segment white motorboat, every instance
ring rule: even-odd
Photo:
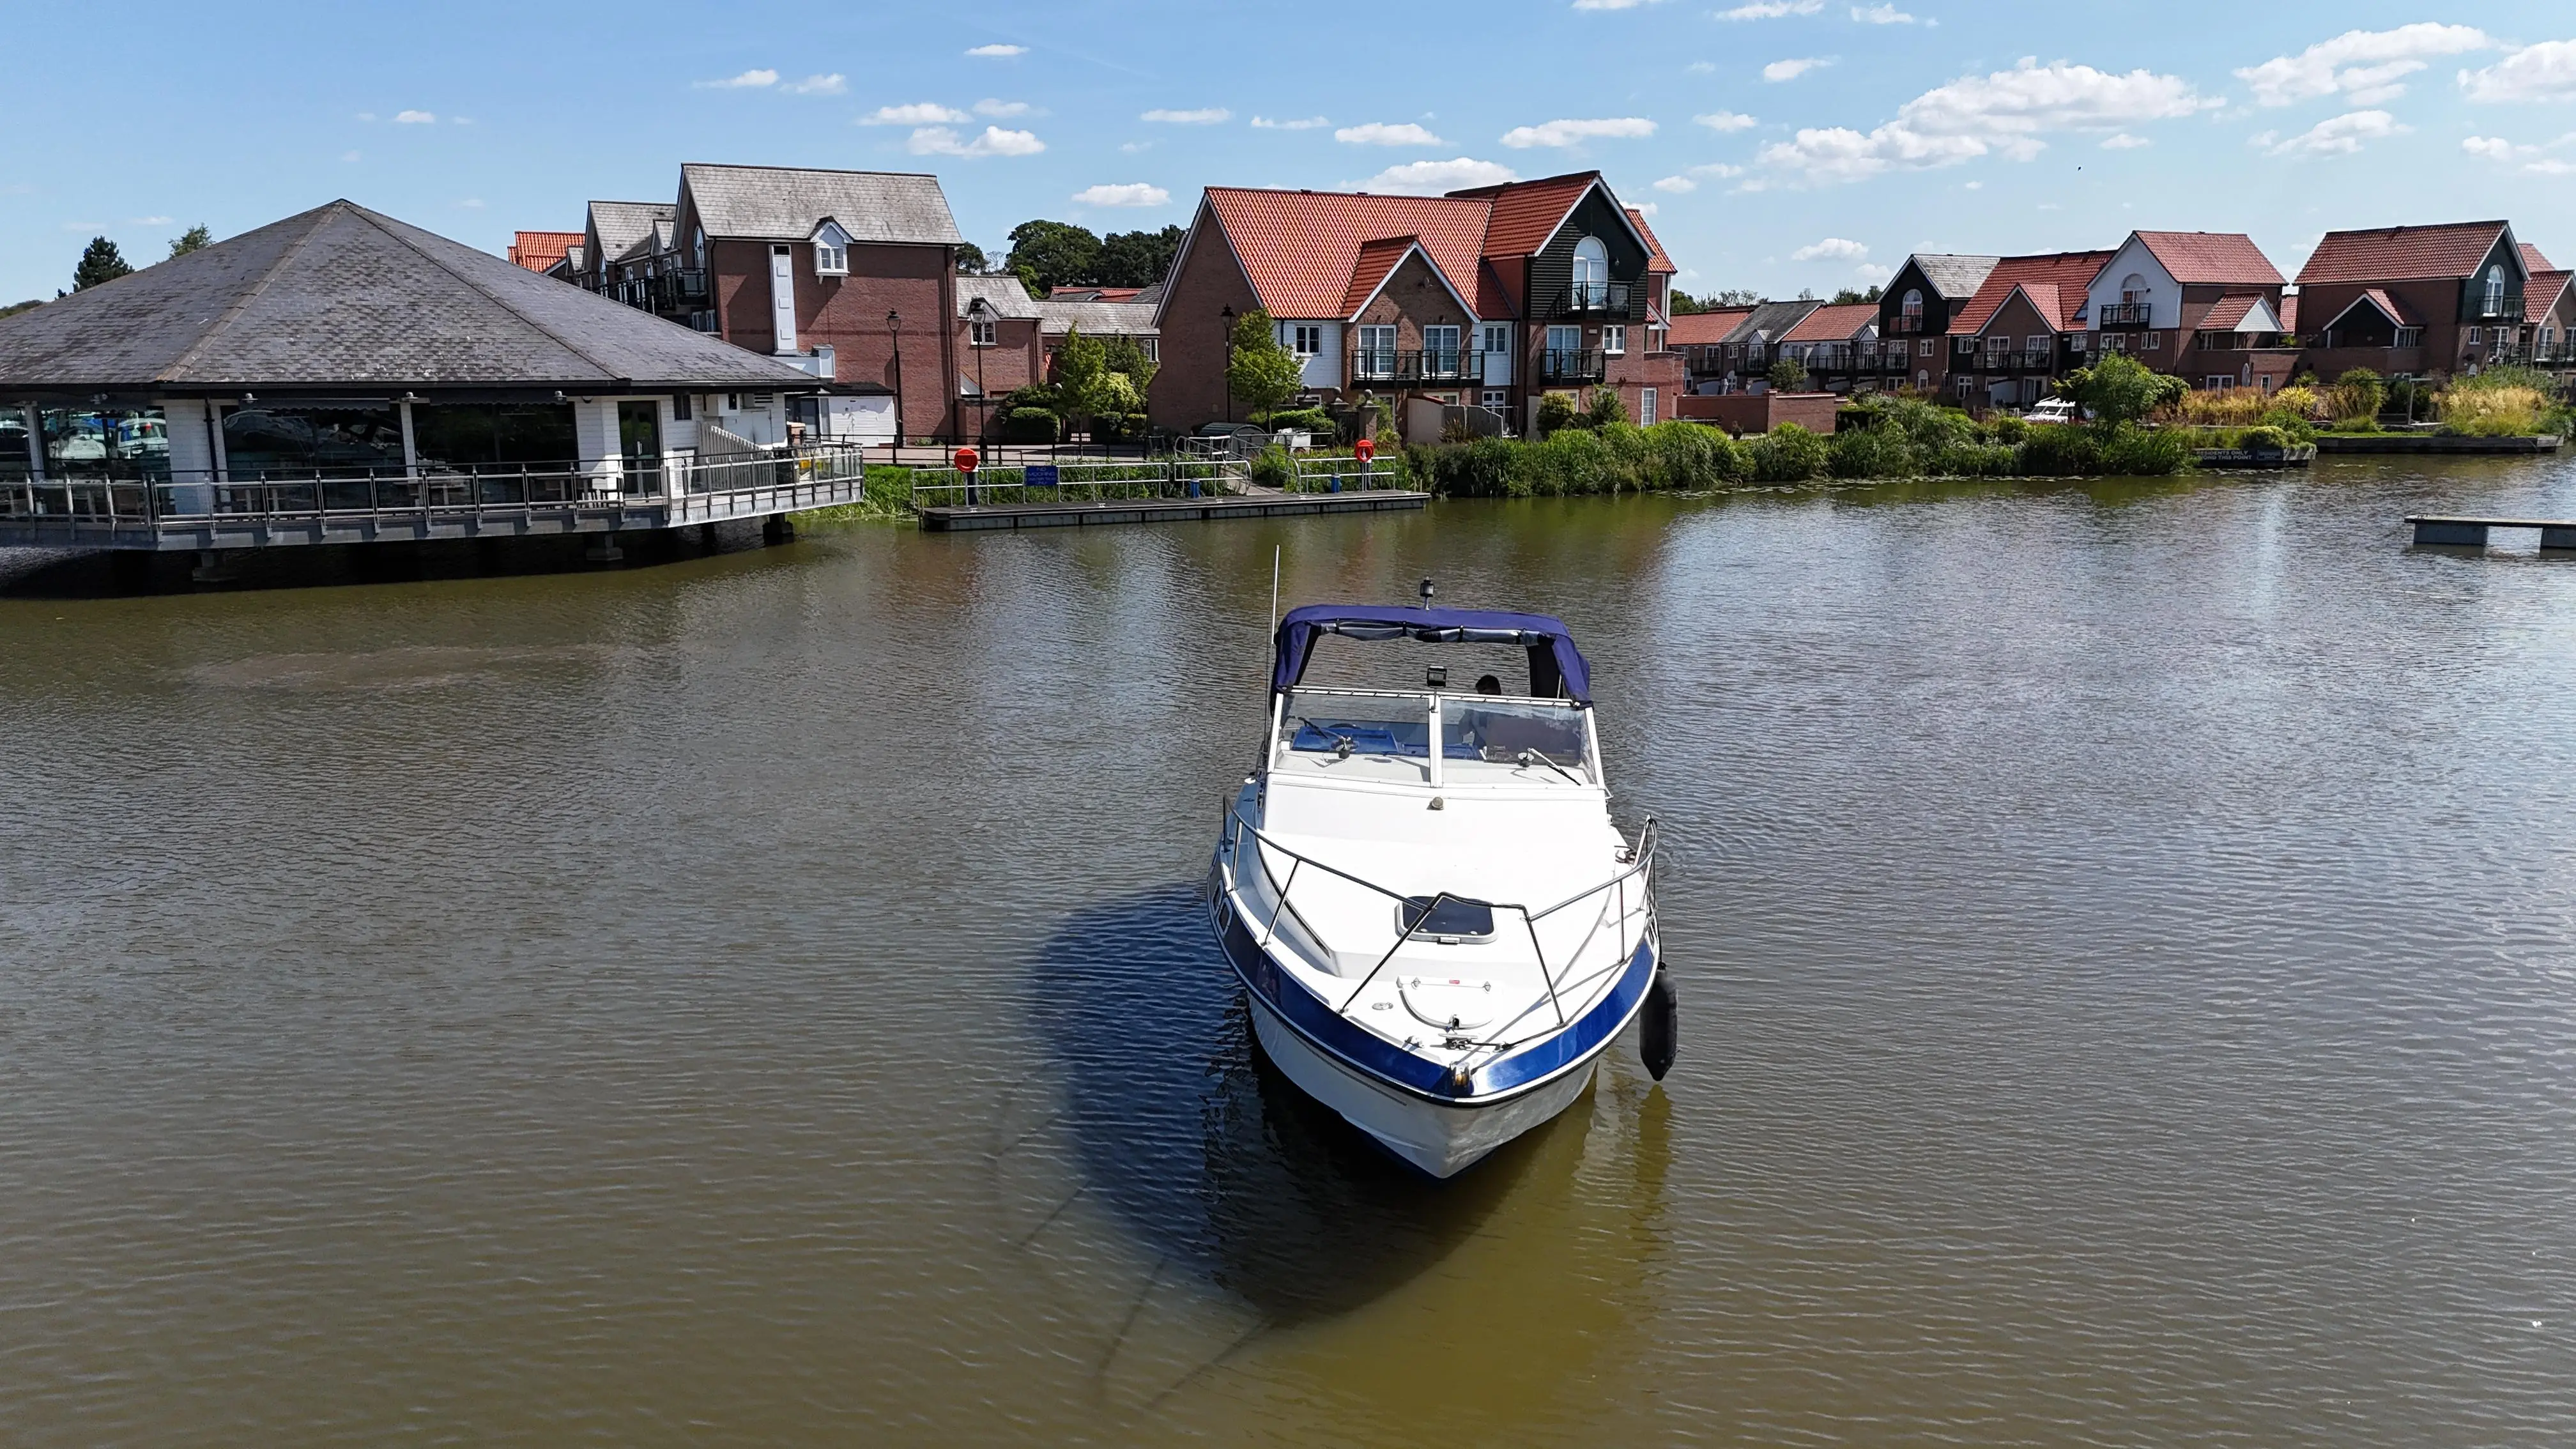
[[[1630,841],[1611,822],[1586,664],[1562,622],[1541,615],[1453,609],[1316,605],[1292,610],[1277,629],[1268,741],[1229,809],[1211,871],[1212,926],[1247,995],[1261,1048],[1291,1080],[1407,1161],[1444,1179],[1561,1112],[1581,1095],[1601,1054],[1644,1012],[1644,1056],[1658,1079],[1672,1060],[1674,1004],[1661,967],[1653,891],[1654,821]],[[1511,645],[1526,651],[1528,692],[1506,696],[1492,674],[1467,691],[1449,689],[1444,667],[1432,666],[1421,689],[1308,688],[1301,683],[1317,641],[1327,635],[1356,640]]]

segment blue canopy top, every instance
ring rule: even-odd
[[[1291,610],[1277,629],[1273,692],[1290,690],[1301,680],[1317,637],[1328,633],[1372,642],[1408,638],[1430,643],[1484,643],[1522,646],[1528,650],[1533,697],[1559,696],[1589,704],[1589,668],[1562,621],[1545,615],[1459,609],[1320,604]]]

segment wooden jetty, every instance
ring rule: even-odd
[[[925,531],[965,531],[1372,512],[1422,509],[1430,501],[1427,493],[1405,490],[1374,490],[1333,493],[1272,492],[1192,497],[1041,501],[985,505],[925,506],[918,510],[921,526]]]
[[[2540,534],[2540,548],[2549,551],[2576,551],[2576,519],[2553,520],[2466,516],[2414,515],[2403,520],[2413,527],[2413,542],[2418,545],[2458,545],[2484,548],[2490,528],[2537,529]]]
[[[2563,442],[2559,436],[2546,434],[2503,437],[2469,437],[2425,433],[2337,434],[2319,434],[2316,447],[2327,454],[2531,454],[2557,451]]]

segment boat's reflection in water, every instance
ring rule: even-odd
[[[1029,981],[1030,1025],[1051,1069],[1002,1106],[995,1137],[997,1207],[1015,1252],[1057,1290],[1065,1311],[1101,1323],[1101,1386],[1109,1399],[1153,1403],[1213,1365],[1282,1333],[1330,1360],[1334,1319],[1396,1308],[1490,1321],[1453,1324],[1460,1361],[1473,1357],[1478,1375],[1507,1374],[1522,1351],[1535,1355],[1524,1391],[1561,1380],[1575,1360],[1593,1361],[1645,1315],[1649,1262],[1658,1256],[1666,1103],[1631,1065],[1610,1066],[1587,1100],[1453,1180],[1439,1182],[1400,1162],[1292,1084],[1258,1053],[1237,987],[1209,937],[1197,893],[1179,887],[1131,895],[1077,911],[1039,950]],[[1411,1379],[1447,1377],[1449,1352],[1426,1339],[1420,1357],[1386,1355],[1381,1333],[1369,1366],[1331,1369],[1332,1379],[1397,1379],[1369,1390],[1379,1409]]]

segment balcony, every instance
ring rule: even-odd
[[[1456,349],[1407,350],[1356,348],[1351,351],[1348,375],[1352,383],[1417,384],[1452,384],[1482,380],[1485,353]]]
[[[1546,383],[1596,383],[1602,381],[1606,374],[1604,353],[1598,350],[1569,350],[1547,349],[1537,354],[1539,380]]]
[[[1558,293],[1551,306],[1542,306],[1537,315],[1542,318],[1593,316],[1630,316],[1631,288],[1626,282],[1576,283]]]
[[[2104,303],[2098,310],[2097,324],[2101,327],[2145,328],[2151,326],[2151,303],[2145,302]]]
[[[1891,329],[1892,334],[1919,335],[1931,330],[1926,317],[1921,314],[1900,314],[1894,319]]]
[[[2006,373],[2051,372],[2055,371],[2055,355],[2052,350],[2033,350],[1984,351],[1975,355],[1974,370],[1986,373]]]

